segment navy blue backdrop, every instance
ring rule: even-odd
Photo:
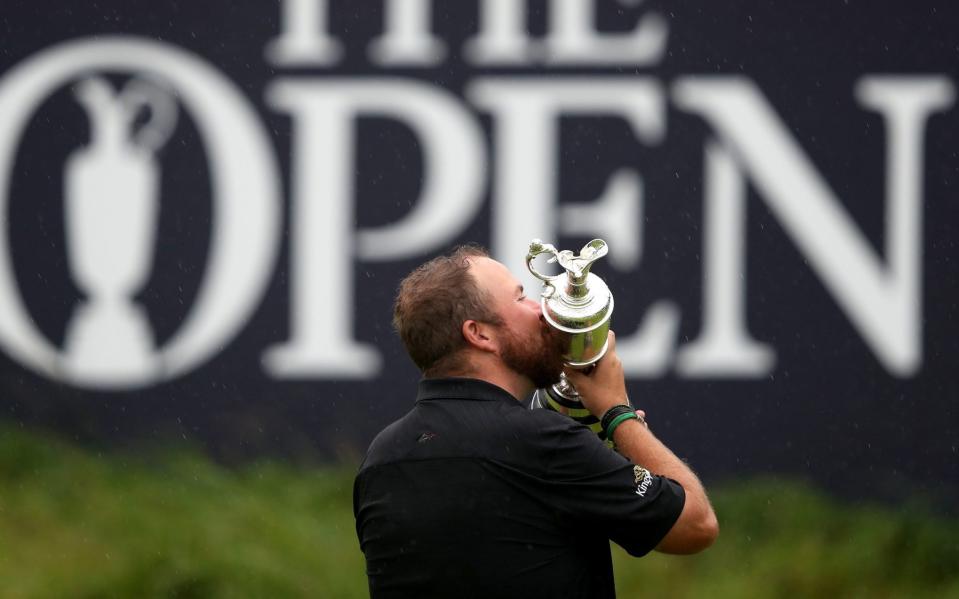
[[[339,56],[322,54],[301,31],[301,51],[277,49],[287,10],[309,19],[327,2],[248,3],[13,0],[4,4],[0,50],[0,107],[12,105],[20,67],[43,78],[44,65],[26,62],[70,40],[79,44],[48,62],[67,72],[22,115],[0,114],[13,154],[5,159],[4,254],[14,281],[2,293],[16,294],[29,319],[1,307],[0,412],[8,422],[58,431],[92,444],[133,447],[171,439],[195,441],[226,461],[273,453],[311,459],[356,458],[377,431],[409,408],[418,375],[390,328],[390,303],[398,280],[417,264],[459,242],[476,241],[516,263],[505,219],[540,213],[555,244],[572,249],[616,226],[598,216],[577,230],[577,214],[561,207],[594,202],[621,168],[641,173],[642,194],[623,192],[625,229],[609,238],[612,253],[641,236],[641,250],[596,268],[618,299],[613,328],[624,338],[635,333],[656,302],[667,301],[677,315],[669,351],[660,351],[660,365],[635,357],[628,388],[656,432],[709,481],[770,472],[805,477],[852,496],[897,499],[917,492],[946,500],[959,497],[959,385],[956,381],[959,324],[957,114],[951,95],[957,80],[959,8],[948,2],[792,2],[763,0],[683,3],[595,1],[595,31],[625,37],[647,19],[650,52],[629,58],[567,58],[541,44],[556,27],[548,1],[530,1],[524,26],[530,54],[501,50],[510,60],[478,59],[467,49],[482,27],[482,0],[437,3],[429,15],[431,35],[446,46],[442,57],[377,62],[369,47],[383,35],[389,2],[328,2],[328,22],[310,25],[341,45]],[[99,73],[116,92],[152,64],[131,52],[127,68],[95,43],[121,39],[132,48],[141,40],[191,55],[231,83],[262,129],[276,172],[277,232],[259,289],[248,292],[250,308],[208,349],[167,370],[124,383],[96,382],[57,364],[80,308],[97,285],[80,283],[70,256],[80,242],[68,240],[66,163],[92,140],[93,120],[73,92],[75,83]],[[171,77],[180,116],[168,138],[150,154],[158,169],[155,234],[142,284],[122,299],[145,310],[154,348],[162,348],[182,330],[212,268],[213,233],[224,210],[203,115],[189,108],[186,87]],[[356,143],[342,146],[353,189],[335,191],[325,169],[305,192],[308,170],[321,167],[328,115],[385,99],[336,95],[356,82],[385,80],[442,95],[480,132],[479,165],[454,164],[456,178],[476,171],[479,199],[462,220],[406,251],[364,242],[358,231],[389,227],[414,211],[429,175],[418,126],[373,108],[349,123]],[[599,89],[611,79],[653,86],[636,95],[660,100],[646,134],[617,110],[569,110],[548,142],[545,191],[550,215],[505,196],[508,134],[476,86],[504,77],[517,84],[575,78],[580,90]],[[854,324],[849,312],[867,312],[869,298],[844,309],[835,290],[867,289],[868,273],[850,261],[846,280],[829,283],[799,236],[828,255],[835,231],[800,222],[819,204],[788,196],[791,174],[766,145],[750,150],[750,140],[768,130],[743,111],[740,129],[724,130],[720,120],[738,121],[734,107],[715,117],[695,102],[722,103],[688,87],[729,81],[737,93],[762,101],[783,127],[779,139],[790,139],[832,193],[830,207],[844,213],[887,282],[873,293],[904,311],[886,326]],[[709,257],[738,247],[742,257],[724,284],[743,311],[735,328],[775,353],[772,363],[725,368],[720,357],[702,374],[680,364],[681,349],[702,337],[708,308]],[[380,356],[365,372],[338,374],[336,364],[270,369],[263,356],[296,336],[295,302],[315,302],[320,326],[348,323],[346,338]],[[712,204],[742,217],[740,234],[710,242],[707,206],[723,186],[708,176],[711,156],[741,175],[743,205]],[[856,90],[863,77],[889,76],[888,103],[928,102],[928,108],[899,108],[922,121],[901,127],[920,136],[915,144],[891,138],[889,114],[866,108]],[[325,240],[324,213],[344,218],[351,234],[325,248],[348,273],[331,276],[303,239]],[[893,264],[890,235],[911,209],[918,217],[917,234],[899,248],[917,255],[918,267]],[[51,351],[32,353],[12,329],[31,326]],[[293,299],[309,268],[321,294]],[[900,213],[887,207],[887,188],[902,182]],[[276,88],[291,83],[304,86],[300,101]],[[127,131],[149,128],[149,114],[138,114]],[[310,220],[296,203],[317,205],[321,217]],[[348,307],[328,308],[323,293],[342,297]],[[80,60],[89,43],[102,67]],[[916,307],[895,293],[917,293]]]

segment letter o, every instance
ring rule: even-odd
[[[117,71],[157,76],[172,87],[199,130],[211,165],[213,198],[213,224],[209,260],[198,295],[183,324],[166,345],[153,354],[155,374],[136,380],[125,380],[114,385],[89,380],[62,367],[62,354],[33,325],[16,286],[6,226],[0,226],[0,348],[29,368],[49,377],[81,386],[137,388],[181,375],[208,359],[232,339],[261,300],[276,260],[281,221],[279,172],[269,138],[254,109],[241,90],[208,63],[185,50],[163,43],[127,35],[69,41],[49,48],[18,64],[0,79],[0,207],[0,223],[8,218],[8,198],[11,171],[20,138],[32,113],[43,100],[70,79],[88,72]]]

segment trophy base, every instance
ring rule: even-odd
[[[582,404],[579,395],[563,374],[560,382],[547,388],[535,390],[531,404],[531,409],[548,409],[565,415],[586,426],[595,433],[602,437],[602,430],[600,421]]]
[[[153,336],[145,312],[137,306],[124,303],[91,303],[80,307],[69,325],[65,341],[63,367],[71,380],[83,384],[93,384],[104,387],[121,386],[152,378],[156,373],[157,366],[153,357]]]

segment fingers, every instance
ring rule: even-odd
[[[607,339],[607,349],[602,359],[597,364],[597,366],[614,362],[619,359],[616,355],[616,337],[614,331],[610,330],[609,329]]]
[[[606,353],[603,357],[597,364],[597,368],[605,367],[606,369],[613,368],[618,368],[620,362],[617,354],[616,353],[616,337],[614,332],[611,329],[608,333],[608,345]]]
[[[619,359],[615,355],[616,340],[614,331],[609,330],[607,339],[608,347],[604,356],[596,363],[584,369],[575,369],[567,366],[563,369],[568,379],[575,384],[575,380],[580,380],[594,374],[600,368],[607,364],[613,363]]]
[[[564,367],[564,372],[569,380],[575,385],[577,380],[581,380],[587,377],[587,375],[584,371],[575,369],[568,367]]]

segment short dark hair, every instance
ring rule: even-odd
[[[504,322],[493,308],[489,292],[482,288],[469,270],[470,258],[488,257],[488,251],[480,245],[471,244],[456,247],[450,254],[432,259],[415,269],[400,283],[394,304],[393,325],[402,340],[409,355],[427,378],[462,373],[467,366],[460,351],[467,345],[462,333],[462,324],[469,319],[500,325]]]

